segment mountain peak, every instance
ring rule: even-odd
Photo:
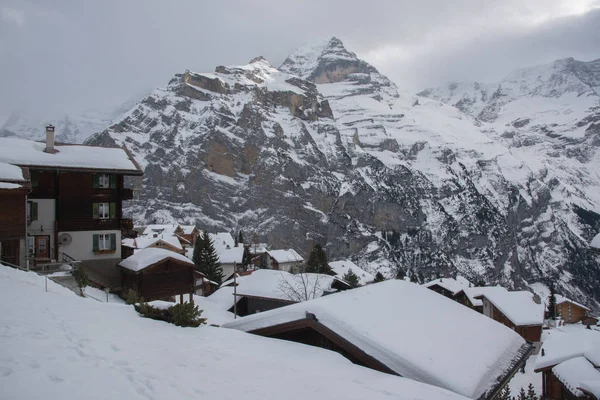
[[[348,75],[355,73],[377,73],[376,69],[367,63],[359,59],[356,54],[347,50],[341,40],[336,37],[332,37],[318,43],[302,46],[290,55],[286,59],[280,67],[282,71],[299,76],[304,79],[318,83],[331,83],[345,80]]]

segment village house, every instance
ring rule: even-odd
[[[213,294],[210,298],[227,304],[225,308],[239,316],[243,316],[282,307],[291,304],[323,296],[350,288],[347,283],[333,276],[321,274],[293,274],[283,271],[263,269],[236,277],[235,283],[231,280],[224,282],[219,290]],[[238,306],[234,308],[234,291]]]
[[[141,236],[149,238],[156,238],[160,237],[164,238],[169,237],[176,237],[179,241],[181,246],[185,249],[191,248],[200,234],[198,228],[193,225],[167,224],[153,224],[145,227],[143,229],[139,228],[142,231]]]
[[[90,275],[91,279],[107,275],[114,277],[118,273],[117,265],[121,258],[121,244],[122,231],[132,229],[132,221],[122,217],[122,201],[133,199],[133,191],[124,186],[125,176],[141,176],[143,172],[125,148],[113,148],[58,144],[54,142],[54,126],[47,126],[45,143],[13,138],[0,138],[0,163],[15,165],[28,171],[31,189],[24,200],[9,206],[2,212],[13,215],[10,224],[26,228],[26,236],[21,231],[18,250],[14,238],[7,247],[11,247],[10,258],[23,266],[62,262],[80,261],[80,266],[99,273]]]
[[[337,277],[341,279],[351,270],[355,274],[358,276],[360,286],[372,283],[376,278],[370,273],[364,270],[350,260],[340,260],[338,261],[333,261],[328,264]]]
[[[232,276],[235,272],[239,271],[242,267],[245,249],[241,244],[237,247],[222,249],[218,254],[219,260],[223,273],[223,277],[228,278]]]
[[[146,248],[120,262],[122,287],[121,296],[126,298],[131,290],[135,291],[138,297],[143,297],[145,301],[158,300],[173,301],[179,294],[182,303],[184,294],[190,294],[190,302],[193,302],[193,295],[197,287],[196,281],[197,275],[194,274],[194,264],[186,257],[166,249],[154,248]]]
[[[203,273],[197,270],[194,270],[194,276],[195,282],[194,293],[199,296],[203,296],[205,297],[209,296],[219,289],[219,285],[218,283],[208,279]]]
[[[298,271],[303,264],[304,260],[295,250],[291,249],[285,250],[269,250],[266,252],[267,256],[267,268],[275,270],[285,271],[287,272]]]
[[[486,287],[475,287],[465,288],[459,291],[454,297],[455,300],[461,304],[465,305],[465,306],[481,313],[483,313],[483,301],[481,298],[482,295],[490,291],[497,291],[508,292],[505,288],[498,286],[488,286]]]
[[[567,400],[584,399],[595,400],[600,398],[600,332],[596,330],[581,329],[565,332],[555,331],[543,343],[541,353],[537,358],[535,364],[535,372],[542,373],[542,398],[552,400]]]
[[[181,244],[180,240],[175,236],[165,236],[159,235],[157,236],[140,236],[134,239],[128,238],[122,240],[123,254],[123,259],[124,259],[142,249],[149,248],[161,248],[172,251],[179,254],[185,254],[185,250]]]
[[[26,199],[30,189],[29,171],[13,165],[0,162],[0,261],[14,265],[25,266],[26,260]]]
[[[556,305],[556,315],[562,319],[566,323],[576,323],[584,321],[586,318],[587,314],[591,312],[591,310],[585,306],[570,299],[560,295],[555,295]]]
[[[356,364],[382,372],[396,375],[449,390],[472,399],[493,399],[525,362],[532,351],[532,345],[511,330],[491,320],[416,284],[399,280],[390,280],[251,315],[223,324],[225,328],[235,329],[263,336],[292,341],[336,351]],[[397,304],[411,304],[400,311]]]
[[[441,278],[433,280],[422,285],[423,286],[449,298],[454,299],[457,294],[462,290],[473,286],[468,280],[457,275],[456,279],[452,278]]]
[[[525,339],[531,342],[540,342],[541,338],[542,328],[544,321],[544,313],[545,307],[538,296],[526,291],[515,291],[489,290],[474,298],[483,300],[483,314],[488,317],[505,325],[515,331]]]

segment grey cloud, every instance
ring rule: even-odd
[[[600,57],[598,34],[598,10],[578,19],[571,18],[540,25],[537,29],[513,29],[513,18],[533,17],[563,0],[533,0],[526,3],[515,0],[501,2],[466,0],[459,3],[440,0],[423,0],[414,2],[373,0],[368,2],[343,0],[319,1],[232,0],[226,1],[92,0],[4,0],[0,8],[10,8],[23,14],[23,24],[0,21],[0,117],[14,108],[39,108],[110,107],[151,88],[165,85],[173,74],[185,70],[212,71],[216,65],[244,63],[261,54],[276,65],[298,46],[332,35],[340,37],[350,49],[365,57],[402,87],[414,90],[450,79],[492,79],[515,68],[569,56],[585,58]],[[378,48],[392,46],[419,50],[405,59],[373,57]],[[436,38],[446,38],[449,32],[459,35],[457,41],[436,46]],[[494,30],[487,33],[486,26],[493,26]]]

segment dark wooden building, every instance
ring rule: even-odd
[[[54,144],[54,129],[51,125],[47,129],[47,141],[43,143],[20,139],[0,138],[0,161],[28,169],[31,188],[24,207],[11,206],[11,212],[25,219],[27,228],[27,257],[31,265],[76,260],[86,269],[91,268],[90,278],[94,280],[110,274],[114,278],[117,272],[116,266],[121,258],[121,241],[122,233],[132,228],[132,221],[122,217],[122,202],[133,198],[133,190],[125,187],[125,176],[142,176],[141,169],[125,149],[75,145]],[[119,284],[113,279],[112,285]]]
[[[26,213],[27,195],[30,189],[29,175],[28,170],[8,164],[0,163],[0,260],[9,263],[13,265],[24,266],[26,258],[26,242],[27,222]]]
[[[194,271],[194,264],[184,256],[167,250],[155,248],[147,248],[120,262],[122,280],[122,296],[126,298],[130,290],[135,291],[139,297],[143,297],[145,301],[160,300],[171,300],[179,295],[182,299],[184,294],[188,294],[193,303],[193,296],[196,286],[196,281]]]

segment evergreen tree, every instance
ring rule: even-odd
[[[497,395],[498,400],[513,400],[510,389],[510,388],[507,384],[501,391],[498,396]]]
[[[517,398],[517,400],[528,400],[527,395],[524,389],[522,387]]]
[[[242,267],[245,272],[252,263],[252,257],[250,253],[249,246],[244,246],[244,248],[242,260]]]
[[[484,287],[486,286],[486,282],[482,279],[479,279],[475,284],[476,287]]]
[[[385,280],[385,278],[382,273],[378,271],[375,276],[374,282],[377,283],[377,282],[381,282]]]
[[[353,272],[351,268],[350,268],[347,273],[343,275],[342,279],[347,282],[350,286],[351,288],[355,288],[359,286],[360,286],[360,284],[359,277]]]
[[[244,243],[244,239],[243,234],[241,229],[238,234],[238,238],[237,239],[238,243],[242,244]]]
[[[317,243],[314,245],[307,262],[305,272],[313,273],[332,274],[332,271],[328,264],[327,257],[321,245]]]
[[[556,320],[556,300],[554,283],[550,281],[550,293],[548,301],[548,307],[550,319],[555,320]]]
[[[396,279],[403,280],[405,279],[406,275],[404,271],[401,267],[398,267],[396,271]]]
[[[415,272],[412,272],[410,276],[410,281],[414,283],[417,283],[418,285],[419,281],[417,275]]]
[[[219,258],[217,254],[212,241],[207,231],[205,231],[202,236],[197,239],[194,248],[193,259],[192,259],[198,271],[203,273],[208,279],[220,284],[223,277],[223,271],[219,262]]]
[[[234,237],[234,247],[236,247],[236,249],[239,245],[238,238],[235,234]]]
[[[538,397],[532,384],[530,383],[528,387],[527,396],[527,400],[538,400]]]

